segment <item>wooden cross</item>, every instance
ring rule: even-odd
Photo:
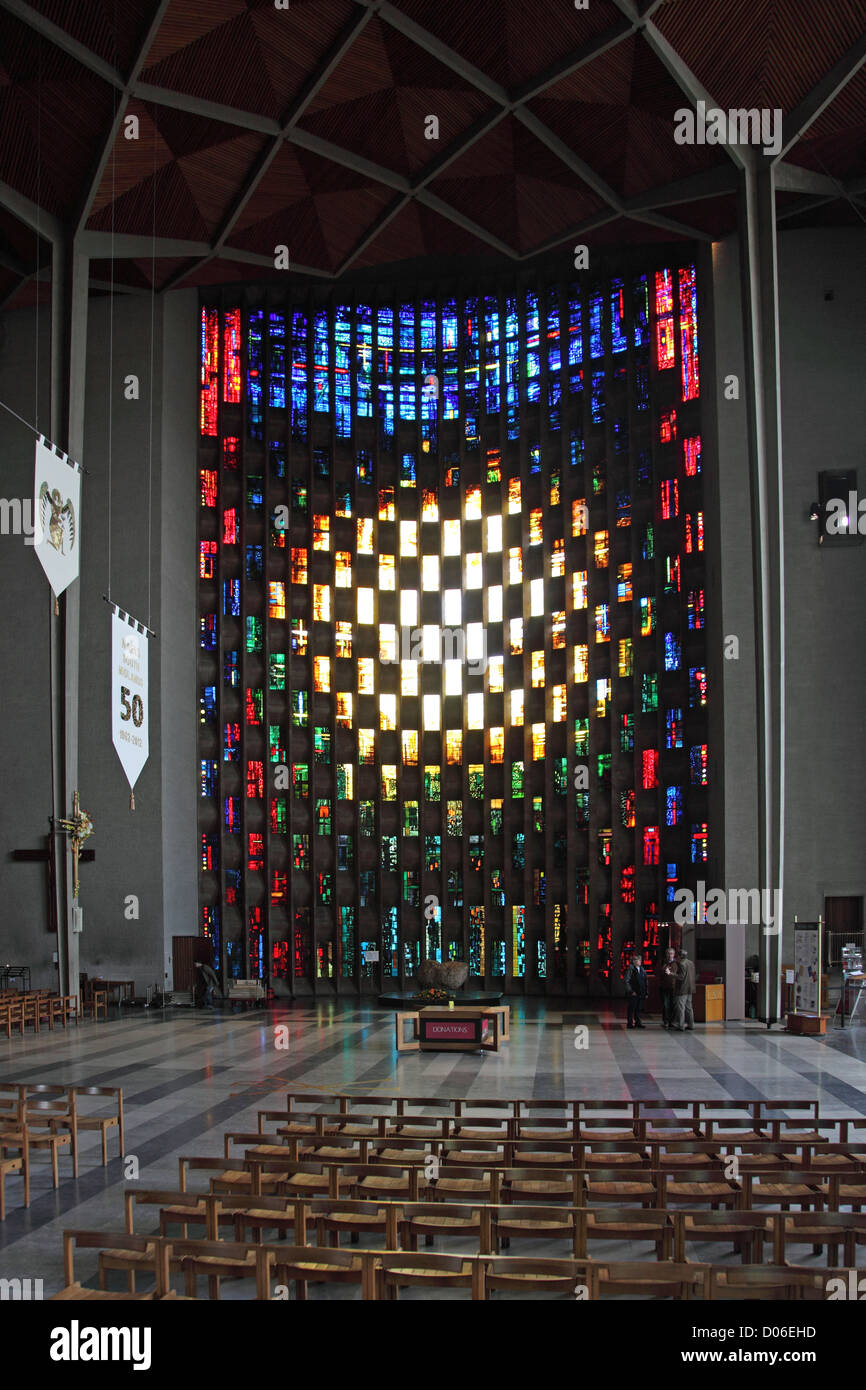
[[[45,836],[45,846],[41,849],[26,849],[12,850],[11,859],[17,862],[46,863],[48,872],[48,930],[56,934],[58,929],[56,891],[57,860],[56,851],[56,835],[70,833],[64,829],[54,829]],[[95,858],[95,850],[78,848],[73,840],[74,872],[74,886],[77,894],[78,862],[93,862]]]

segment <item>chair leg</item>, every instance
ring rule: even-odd
[[[50,1146],[52,1166],[53,1187],[57,1189],[59,1184],[58,1161],[57,1147],[53,1142]]]

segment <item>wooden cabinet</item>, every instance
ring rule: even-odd
[[[697,984],[693,1002],[694,1019],[699,1022],[724,1021],[725,1017],[725,984]]]

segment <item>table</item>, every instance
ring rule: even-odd
[[[122,999],[127,999],[130,1003],[134,998],[134,980],[111,980],[94,977],[90,977],[87,982],[88,986],[109,992],[117,990],[118,998],[115,1002],[120,1003]]]
[[[499,1051],[500,1043],[510,1040],[510,1006],[503,1005],[472,1007],[427,1006],[415,1011],[398,1012],[395,1016],[395,1039],[398,1053],[421,1050],[468,1051],[472,1050]],[[410,1036],[406,1036],[406,1024],[411,1026]]]

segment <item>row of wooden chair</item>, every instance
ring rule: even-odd
[[[28,1026],[37,1035],[45,1024],[52,1032],[58,1022],[65,1028],[71,1022],[78,1024],[80,1016],[78,997],[74,995],[64,996],[44,991],[21,993],[11,991],[0,997],[0,1029],[5,1029],[7,1038],[11,1039],[13,1028],[23,1037]]]
[[[805,1125],[817,1125],[821,1117],[819,1100],[762,1100],[527,1099],[426,1096],[353,1095],[348,1093],[322,1093],[307,1091],[286,1093],[287,1111],[323,1109],[348,1114],[359,1108],[369,1113],[399,1116],[434,1114],[463,1117],[485,1113],[525,1120],[552,1116],[569,1125],[571,1132],[593,1118],[605,1117],[614,1129],[633,1128],[636,1122],[654,1117],[665,1111],[674,1112],[693,1127],[711,1118],[746,1119],[758,1131],[775,1119],[790,1119],[792,1111]]]
[[[202,1227],[207,1239],[218,1239],[221,1227],[230,1226],[235,1240],[260,1239],[264,1230],[276,1231],[282,1239],[291,1234],[294,1243],[338,1246],[342,1235],[349,1234],[353,1242],[374,1234],[381,1236],[387,1249],[417,1250],[418,1239],[453,1238],[475,1241],[478,1254],[496,1254],[514,1238],[569,1242],[573,1257],[586,1257],[589,1240],[647,1242],[655,1246],[656,1258],[685,1262],[688,1245],[719,1241],[732,1246],[744,1263],[761,1263],[769,1249],[774,1264],[785,1265],[787,1245],[811,1244],[814,1253],[825,1247],[828,1264],[836,1264],[857,1265],[857,1246],[866,1246],[866,1214],[841,1211],[798,1212],[730,1211],[556,1206],[363,1200],[225,1194],[131,1188],[125,1189],[126,1231],[134,1235],[136,1208],[159,1208],[159,1235],[167,1236],[175,1225],[186,1239],[190,1226]]]
[[[814,1270],[788,1266],[728,1266],[670,1261],[624,1262],[585,1258],[540,1259],[488,1254],[454,1255],[366,1249],[349,1250],[285,1244],[280,1245],[72,1230],[64,1232],[64,1265],[67,1289],[75,1286],[75,1250],[97,1249],[99,1290],[105,1290],[109,1271],[125,1271],[133,1294],[136,1274],[152,1279],[155,1298],[170,1294],[172,1273],[183,1274],[186,1296],[197,1297],[197,1280],[207,1278],[209,1297],[219,1299],[221,1279],[253,1280],[257,1300],[286,1297],[292,1285],[297,1299],[305,1299],[309,1283],[357,1285],[363,1299],[395,1299],[402,1287],[446,1288],[452,1295],[463,1291],[474,1300],[484,1300],[492,1293],[558,1295],[582,1301],[617,1296],[686,1299],[764,1298],[790,1300],[825,1300],[831,1278],[849,1278],[849,1268]]]
[[[263,1145],[246,1151],[243,1157],[221,1158],[186,1156],[179,1158],[179,1187],[187,1191],[189,1173],[205,1173],[211,1191],[261,1194],[405,1200],[563,1202],[578,1206],[602,1202],[660,1208],[682,1203],[748,1211],[766,1205],[783,1209],[838,1211],[846,1207],[859,1211],[866,1207],[866,1168],[856,1164],[774,1168],[741,1172],[738,1178],[729,1177],[722,1162],[698,1168],[689,1163],[661,1168],[612,1166],[608,1168],[542,1167],[511,1167],[478,1159],[476,1165],[436,1160],[436,1167],[410,1159],[384,1158],[369,1164],[359,1162],[357,1156],[293,1158],[291,1149],[277,1145]]]
[[[121,1157],[125,1151],[122,1089],[118,1087],[69,1086],[60,1084],[25,1084],[0,1081],[0,1220],[5,1219],[5,1177],[15,1175],[23,1177],[24,1207],[30,1206],[30,1159],[33,1151],[47,1150],[50,1156],[54,1189],[59,1187],[59,1159],[61,1154],[68,1154],[72,1164],[72,1176],[77,1178],[79,1169],[79,1132],[92,1130],[100,1132],[103,1167],[108,1163],[108,1133],[115,1128],[118,1132]],[[80,1107],[83,1098],[98,1101],[99,1110]],[[105,1103],[108,1098],[113,1102],[107,1109]]]
[[[654,1145],[678,1141],[698,1141],[707,1148],[762,1151],[807,1145],[836,1144],[866,1151],[866,1119],[825,1120],[807,1131],[790,1120],[776,1120],[766,1130],[755,1130],[748,1120],[724,1120],[719,1128],[711,1119],[700,1125],[684,1125],[683,1120],[638,1120],[630,1129],[612,1130],[605,1119],[583,1121],[576,1133],[555,1120],[529,1120],[483,1116],[397,1116],[320,1111],[258,1111],[256,1135],[247,1130],[229,1131],[225,1137],[225,1153],[231,1151],[231,1144],[265,1137],[298,1138],[316,1146],[333,1137],[358,1141],[412,1140],[427,1145],[473,1143],[501,1144],[514,1149],[520,1144],[581,1147],[620,1144],[624,1151],[639,1152]]]

